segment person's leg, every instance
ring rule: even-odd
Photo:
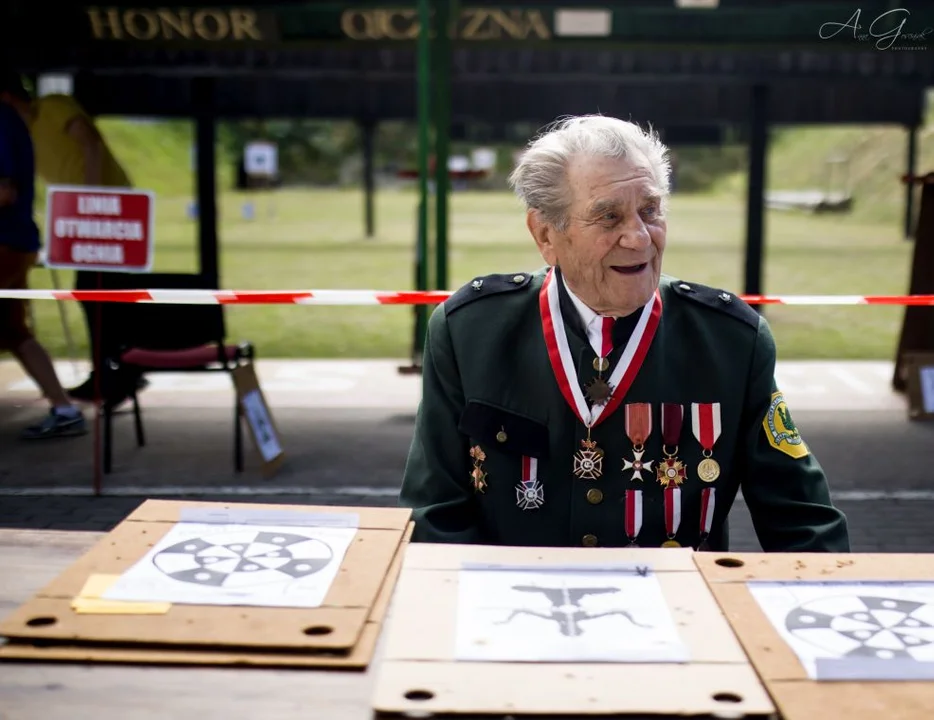
[[[27,439],[57,436],[82,434],[86,432],[85,420],[79,409],[71,403],[60,383],[49,355],[34,337],[26,321],[26,302],[21,300],[2,300],[0,304],[0,347],[9,349],[19,361],[25,371],[36,383],[52,406],[49,414],[44,421],[25,430],[22,436]],[[3,269],[0,279],[0,287],[11,289],[26,289],[28,271],[35,262],[35,254],[18,252],[6,248],[0,256],[0,265]]]
[[[29,337],[12,350],[14,355],[28,375],[34,380],[54,408],[66,408],[73,407],[65,392],[58,378],[52,361],[44,347],[33,337]]]

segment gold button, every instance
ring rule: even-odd
[[[582,539],[582,545],[588,547],[593,547],[597,545],[598,540],[596,536],[592,534],[585,534]]]
[[[517,284],[521,283],[525,280],[525,276],[520,274],[519,275],[515,275],[513,278],[513,282]]]
[[[600,489],[592,488],[587,491],[586,496],[587,500],[592,504],[598,504],[602,502],[603,498],[603,493]]]
[[[508,438],[507,433],[503,430],[502,430],[498,432],[496,436],[496,440],[501,443],[505,442]]]

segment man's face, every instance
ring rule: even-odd
[[[576,156],[569,164],[567,178],[571,199],[568,228],[562,233],[543,223],[536,212],[529,213],[529,227],[546,262],[560,267],[570,289],[587,305],[599,314],[625,316],[639,309],[650,300],[658,285],[666,239],[666,223],[662,212],[660,195],[646,161],[640,158],[617,159]]]

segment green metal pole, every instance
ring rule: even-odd
[[[428,290],[428,270],[429,266],[428,249],[428,177],[430,102],[430,0],[418,0],[418,9],[419,33],[417,43],[417,97],[419,196],[418,210],[417,267],[417,290]],[[428,316],[428,306],[416,305],[414,363],[420,366],[423,352]]]
[[[451,29],[452,9],[457,12],[457,0],[439,0],[436,4],[436,31],[434,35],[433,69],[434,101],[433,106],[436,152],[436,219],[435,250],[436,254],[435,289],[448,290],[448,232],[449,228],[448,209],[450,185],[448,170],[448,160],[450,151],[451,79]]]

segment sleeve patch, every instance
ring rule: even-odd
[[[762,423],[769,445],[775,449],[797,459],[809,456],[809,451],[794,423],[782,391],[772,393],[771,401]]]

